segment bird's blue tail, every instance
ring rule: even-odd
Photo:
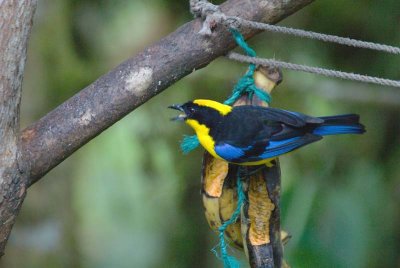
[[[315,128],[312,133],[318,135],[323,136],[327,135],[346,134],[361,134],[365,132],[365,127],[359,123],[359,116],[355,114],[347,114],[343,115],[337,115],[335,116],[319,117],[324,120],[323,124]]]

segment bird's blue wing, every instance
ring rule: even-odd
[[[215,150],[216,154],[220,156],[222,158],[228,161],[231,161],[235,159],[239,159],[245,155],[245,148],[236,147],[230,144],[226,143],[222,143],[220,144],[215,146]]]
[[[294,150],[298,148],[313,142],[321,139],[322,137],[310,134],[306,134],[306,135],[278,141],[270,141],[268,146],[267,146],[265,151],[260,155],[260,159],[264,159],[276,157]]]
[[[305,135],[283,140],[267,140],[255,141],[253,144],[246,147],[237,147],[231,144],[227,143],[220,143],[215,146],[215,152],[222,158],[230,162],[235,163],[253,162],[276,157],[294,150],[305,145],[321,139],[322,137],[310,134]]]

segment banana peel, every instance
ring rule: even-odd
[[[237,205],[237,199],[236,176],[234,175],[237,171],[237,167],[230,168],[227,162],[213,157],[209,154],[205,153],[203,158],[202,179],[202,194],[203,204],[205,211],[205,216],[211,229],[217,232],[222,223],[230,219]],[[241,225],[239,219],[238,221],[228,226],[225,232],[225,235],[228,241],[237,248],[243,248],[243,242],[241,232]]]

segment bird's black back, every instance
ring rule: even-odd
[[[218,124],[211,128],[210,133],[216,143],[223,142],[231,144],[240,147],[246,146],[258,141],[281,140],[297,136],[304,135],[308,129],[307,125],[310,124],[311,128],[323,122],[321,119],[301,114],[278,109],[253,106],[235,106],[231,112],[219,120]]]

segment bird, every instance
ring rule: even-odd
[[[311,143],[321,140],[324,136],[342,134],[362,134],[366,131],[364,126],[359,121],[359,114],[346,114],[330,116],[315,117],[296,112],[275,108],[247,105],[233,107],[209,99],[197,99],[181,105],[177,104],[168,107],[183,112],[171,120],[183,121],[194,129],[200,143],[212,156],[234,164],[249,166],[267,164],[272,160],[279,156],[290,152]]]

